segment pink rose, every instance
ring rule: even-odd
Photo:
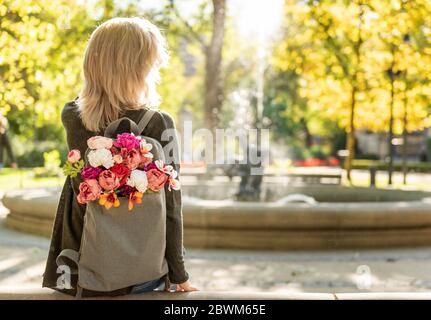
[[[123,134],[119,134],[114,142],[114,146],[118,148],[126,148],[127,150],[138,149],[140,148],[140,141],[137,137],[132,134],[128,133],[121,133]]]
[[[158,191],[163,188],[168,178],[166,174],[157,169],[153,168],[146,172],[147,176],[148,184],[148,189],[152,190],[153,191]]]
[[[120,183],[120,179],[117,177],[115,173],[109,170],[104,170],[99,176],[98,180],[101,187],[107,191],[111,191],[119,187]]]
[[[81,156],[81,154],[79,150],[75,149],[70,151],[67,157],[67,161],[73,164],[80,160]]]
[[[101,168],[97,167],[93,167],[89,166],[84,168],[80,171],[81,176],[84,180],[97,179],[99,175],[103,170]]]
[[[77,201],[81,204],[85,204],[91,201],[97,200],[100,196],[102,190],[97,180],[93,179],[91,179],[80,183],[79,187],[79,191],[80,191],[77,197]]]
[[[113,143],[112,139],[101,136],[93,136],[87,140],[87,144],[90,149],[103,149],[101,148],[109,149],[112,147]]]
[[[141,154],[140,153],[138,149],[134,149],[127,151],[127,153],[123,151],[125,149],[122,149],[122,155],[124,162],[130,170],[133,170],[137,168],[140,164],[142,160]]]

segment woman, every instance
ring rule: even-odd
[[[83,64],[85,83],[83,89],[77,99],[66,104],[62,113],[62,121],[67,133],[67,141],[69,149],[78,149],[83,155],[87,147],[86,142],[89,137],[101,134],[109,123],[122,117],[127,117],[136,122],[143,116],[150,106],[157,104],[159,99],[155,87],[158,81],[159,69],[167,60],[165,41],[157,27],[145,19],[137,18],[114,18],[100,25],[92,34],[87,47]],[[64,248],[79,250],[82,235],[85,206],[77,202],[79,178],[67,178],[62,191],[54,225],[50,249],[42,286],[53,288],[69,294],[76,294],[76,275],[71,276],[71,287],[58,288],[58,272],[55,260]],[[166,202],[167,214],[166,229],[167,235],[165,256],[169,269],[166,282],[176,284],[176,291],[192,291],[196,290],[188,281],[189,277],[184,266],[184,259],[181,190],[166,192]],[[156,139],[164,146],[170,142],[160,139],[165,129],[174,129],[174,122],[166,112],[157,112],[142,134]],[[154,279],[154,280],[105,294],[112,295],[146,292],[162,288],[164,279]],[[178,161],[174,161],[173,166],[178,172],[179,166]]]

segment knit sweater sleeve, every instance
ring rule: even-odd
[[[169,191],[166,186],[166,211],[167,216],[166,227],[166,251],[165,255],[169,269],[169,278],[171,282],[177,284],[182,283],[188,280],[189,276],[185,269],[184,260],[185,250],[183,246],[183,226],[182,203],[182,197],[181,190],[173,190]],[[174,122],[170,115],[164,112],[159,112],[153,117],[158,119],[153,119],[148,126],[148,130],[154,132],[165,151],[165,156],[168,164],[172,165],[179,175],[180,171],[178,137],[172,134],[175,130]],[[166,136],[166,132],[171,133]]]

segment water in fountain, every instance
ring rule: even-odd
[[[281,204],[294,203],[299,202],[304,203],[315,206],[316,205],[319,203],[312,197],[304,194],[291,194],[278,200],[276,203]]]

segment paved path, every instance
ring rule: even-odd
[[[431,290],[431,248],[375,251],[285,252],[234,251],[222,250],[203,250],[189,249],[186,256],[187,268],[191,275],[192,282],[201,289],[209,291],[290,292],[328,292],[411,291],[424,291]],[[15,232],[5,228],[0,218],[0,289],[35,287],[40,285],[49,243],[47,239]]]

